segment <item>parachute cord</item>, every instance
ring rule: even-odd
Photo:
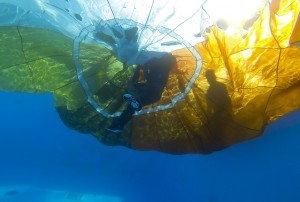
[[[109,0],[107,0],[107,2],[109,6],[111,12],[113,16],[114,20],[116,23],[117,24],[118,24],[116,20],[116,18],[110,3]]]
[[[142,30],[139,35],[138,42],[139,44],[140,40],[140,39],[145,29],[148,24],[149,19],[153,8],[154,2],[154,0],[152,0],[152,4],[149,11],[146,22],[145,23],[142,29]]]
[[[198,10],[197,10],[189,17],[182,22],[177,25],[176,27],[171,30],[173,32],[179,27],[187,21],[195,16],[202,8],[201,6]],[[162,40],[168,35],[170,34],[168,32],[164,37],[159,40]]]
[[[160,39],[156,41],[155,41],[151,43],[156,43],[160,41],[161,41],[166,37],[172,32],[173,32],[179,27],[187,21],[195,16],[202,8],[201,6],[200,8],[196,10],[193,14],[182,22],[177,25],[176,27],[171,30],[170,30],[164,34],[166,35],[164,36]],[[145,49],[152,44],[148,44],[150,45],[143,47],[143,49]],[[206,0],[202,5],[207,1],[209,0]]]

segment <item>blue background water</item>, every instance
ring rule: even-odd
[[[279,120],[266,129],[264,137],[237,145],[226,150],[209,155],[188,155],[178,156],[154,152],[143,152],[130,150],[122,147],[109,147],[101,144],[90,135],[80,134],[64,126],[54,108],[52,96],[48,94],[44,95],[37,95],[0,92],[1,129],[0,134],[0,186],[13,185],[30,185],[53,189],[60,189],[101,194],[120,197],[125,202],[158,202],[162,201],[183,202],[260,202],[264,201],[277,202],[300,202],[300,196],[300,133],[300,112],[295,112]]]

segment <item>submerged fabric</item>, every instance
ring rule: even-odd
[[[27,27],[12,23],[8,26],[0,27],[1,58],[0,65],[0,90],[36,93],[50,92],[54,94],[56,108],[65,124],[69,127],[84,133],[91,133],[104,144],[113,145],[121,145],[140,150],[156,150],[168,153],[178,154],[193,153],[209,153],[223,149],[234,144],[260,136],[267,124],[275,120],[279,117],[300,107],[299,91],[300,73],[298,66],[300,61],[299,36],[299,1],[274,1],[266,6],[249,30],[239,29],[229,32],[214,26],[207,28],[205,34],[206,40],[191,47],[173,51],[172,55],[176,56],[178,68],[171,72],[168,83],[161,100],[153,105],[145,107],[143,113],[136,114],[133,119],[125,128],[124,133],[115,135],[105,133],[105,128],[111,123],[112,119],[98,112],[90,101],[92,98],[99,107],[109,114],[122,111],[125,107],[122,96],[133,73],[134,66],[124,67],[119,56],[110,46],[95,44],[93,40],[80,42],[78,52],[74,51],[76,38],[40,27]],[[202,70],[201,63],[196,54],[202,55]],[[81,70],[76,63],[77,59],[81,65]],[[78,53],[78,58],[74,58],[74,53]]]
[[[133,146],[140,149],[147,148],[153,148],[163,151],[172,151],[176,153],[194,152],[206,153],[225,148],[233,144],[261,136],[266,125],[287,113],[299,108],[300,104],[299,99],[300,88],[299,83],[299,74],[300,50],[296,39],[292,45],[289,40],[294,37],[293,33],[297,33],[295,25],[299,14],[299,1],[274,1],[271,5],[267,6],[248,33],[237,32],[232,34],[226,33],[216,27],[212,27],[207,34],[208,41],[195,46],[203,58],[203,66],[202,71],[191,91],[186,98],[180,101],[173,109],[142,117],[137,117],[134,121]],[[169,96],[175,92],[173,84],[178,82],[184,85],[189,79],[194,69],[186,68],[195,66],[195,61],[190,53],[184,49],[173,53],[178,56],[178,64],[180,73],[172,78],[165,94],[164,100],[168,100]],[[150,132],[154,127],[157,132],[153,134]],[[149,126],[148,130],[142,126]],[[178,86],[177,92],[181,90]],[[149,132],[146,136],[145,131]]]

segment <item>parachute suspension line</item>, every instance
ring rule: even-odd
[[[88,103],[90,103],[95,110],[105,117],[108,118],[109,118],[121,115],[119,114],[121,113],[116,113],[112,115],[108,113],[99,106],[96,101],[92,98],[92,94],[84,77],[83,67],[82,66],[79,60],[79,54],[80,44],[82,40],[84,40],[89,33],[95,31],[95,26],[91,25],[87,27],[83,28],[80,33],[77,37],[76,36],[73,42],[73,46],[72,55],[76,70],[77,76],[78,79],[82,87],[86,94]]]
[[[116,18],[110,3],[109,0],[107,0],[107,2],[109,6],[111,12],[113,16],[114,20],[116,23],[117,24],[118,24],[116,20]]]
[[[149,37],[145,44],[149,44],[148,45],[144,45],[141,49],[141,50],[145,50],[146,49],[153,44],[158,42],[159,41],[163,40],[161,39],[157,39],[154,37]],[[164,21],[165,21],[173,17],[175,12],[174,10],[175,10],[173,7],[173,12],[166,17]],[[165,36],[163,36],[161,37],[165,38]]]
[[[187,21],[195,16],[202,8],[203,4],[207,1],[209,0],[206,0],[198,10],[197,10],[189,17],[182,22],[177,25],[176,27],[171,30],[170,30],[167,32],[165,34],[161,39],[157,39],[159,40],[152,42],[154,43],[158,43],[158,42],[163,40],[163,39],[169,35],[170,35],[171,32],[173,32],[179,27]],[[148,43],[150,44],[147,46],[142,47],[145,49],[152,44]],[[175,39],[177,39],[176,37]]]
[[[132,19],[132,17],[136,9],[136,0],[134,2],[134,7],[131,14],[130,19]]]
[[[187,21],[195,16],[202,8],[201,6],[200,8],[193,13],[193,14],[182,22],[177,25],[176,27],[169,31],[172,32],[173,32],[179,27]],[[170,34],[168,32],[164,37],[157,41],[157,42],[162,40],[168,35]]]
[[[148,13],[147,19],[139,35],[137,42],[139,43],[140,41],[140,39],[145,29],[148,25],[148,23],[150,16],[151,15],[154,3],[154,0],[152,0],[152,4]]]
[[[269,28],[271,32],[271,34],[276,42],[277,46],[278,46],[279,52],[278,60],[276,68],[276,88],[278,85],[278,70],[279,64],[281,60],[280,60],[282,53],[281,55],[282,51],[282,47],[281,47],[279,42],[275,35],[274,34],[274,29],[273,31],[271,23],[272,17],[271,2],[268,2],[269,6],[269,13],[270,11],[269,16],[270,14],[269,19]]]

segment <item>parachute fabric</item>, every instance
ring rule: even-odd
[[[55,99],[55,105],[64,123],[69,127],[84,133],[91,133],[104,144],[111,145],[123,145],[133,149],[144,150],[156,150],[168,153],[178,154],[193,153],[209,153],[223,149],[234,144],[261,136],[266,125],[287,113],[299,108],[299,73],[297,66],[299,62],[299,1],[273,1],[261,13],[259,17],[248,31],[236,29],[235,32],[228,32],[213,26],[206,31],[205,35],[208,40],[185,49],[177,50],[171,53],[176,56],[178,69],[171,72],[168,84],[162,98],[159,102],[145,108],[142,113],[136,115],[121,135],[106,134],[104,130],[112,120],[98,112],[104,110],[113,117],[115,112],[121,111],[124,107],[122,95],[126,90],[126,86],[132,74],[133,67],[124,68],[122,62],[118,61],[114,52],[103,45],[96,44],[88,40],[79,42],[80,50],[74,52],[75,36],[65,36],[59,33],[39,28],[18,26],[0,27],[2,45],[0,55],[5,56],[5,60],[0,61],[0,88],[4,90],[35,93],[53,92]],[[78,68],[74,59],[74,54],[78,54],[78,59],[82,68]],[[97,111],[91,103],[95,103],[102,109]],[[197,54],[201,54],[202,60],[197,58]],[[173,44],[168,42],[171,37],[164,44]],[[85,91],[85,83],[89,90]]]

